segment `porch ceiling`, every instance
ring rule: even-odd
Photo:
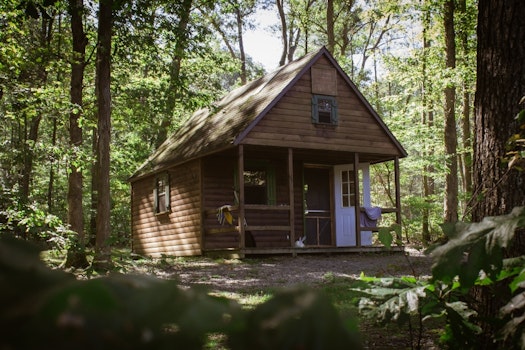
[[[335,165],[340,164],[352,163],[354,159],[354,152],[329,151],[325,150],[297,149],[293,149],[294,160],[306,163]],[[244,150],[246,157],[254,157],[258,158],[273,157],[286,158],[289,150],[285,148],[253,146],[245,145]],[[359,158],[360,162],[375,164],[396,159],[394,155],[377,154],[367,153],[359,153]]]

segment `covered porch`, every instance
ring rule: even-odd
[[[365,208],[370,206],[370,187],[367,183],[369,165],[389,161],[393,162],[394,176],[395,206],[381,208],[381,214],[391,214],[396,224],[401,224],[401,209],[399,183],[399,158],[395,155],[376,155],[366,153],[271,147],[241,144],[224,156],[231,157],[234,168],[234,200],[226,205],[205,206],[202,219],[203,254],[224,254],[241,257],[253,255],[276,254],[316,254],[377,252],[386,250],[383,246],[371,243],[372,232],[377,232],[380,226],[366,226],[360,219]],[[265,187],[250,186],[248,176],[264,174],[266,181]],[[223,215],[230,215],[232,221],[215,219],[223,209]],[[302,238],[304,246],[299,247],[295,244]],[[392,251],[401,251],[403,247],[394,247]],[[274,165],[263,167],[262,163]],[[367,171],[352,171],[360,168]]]

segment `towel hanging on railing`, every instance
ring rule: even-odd
[[[379,207],[365,207],[363,212],[361,212],[360,218],[361,226],[366,227],[375,227],[377,224],[377,219],[378,221],[381,217],[381,208]]]

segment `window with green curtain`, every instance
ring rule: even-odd
[[[244,176],[244,190],[245,204],[276,205],[276,175],[275,166],[269,162],[265,161],[249,161],[245,163]],[[237,177],[238,172],[236,168],[234,175],[235,187],[238,182]]]

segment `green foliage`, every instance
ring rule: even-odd
[[[210,296],[203,289],[182,290],[174,280],[162,280],[150,277],[117,274],[88,280],[77,280],[71,275],[62,271],[49,269],[38,259],[39,250],[25,242],[4,237],[0,242],[0,279],[4,283],[0,293],[0,326],[3,332],[0,342],[0,348],[33,348],[37,347],[91,349],[162,349],[166,348],[202,349],[209,334],[224,334],[229,349],[264,349],[287,348],[319,349],[326,348],[361,348],[358,338],[342,322],[338,314],[327,298],[317,293],[305,290],[287,291],[277,295],[253,310],[245,311],[236,303],[224,298]]]
[[[386,247],[384,248],[390,249],[394,241],[398,246],[402,245],[401,236],[401,225],[397,224],[393,224],[388,227],[380,227],[378,231],[378,238],[381,243]]]
[[[2,222],[0,222],[0,232],[5,234],[12,232],[16,236],[38,241],[43,241],[48,243],[52,248],[60,250],[68,250],[74,245],[76,234],[67,228],[67,226],[56,216],[40,208],[35,204],[31,204],[22,207],[21,209],[10,208],[0,211],[0,217],[2,217]]]
[[[436,259],[432,270],[434,278],[450,285],[457,277],[462,288],[469,289],[482,277],[487,278],[494,282],[498,279],[504,265],[503,249],[508,247],[513,240],[516,229],[525,227],[525,207],[517,207],[510,214],[484,218],[481,222],[468,224],[462,223],[444,226],[445,233],[449,239],[445,245],[439,246],[430,250],[431,254]]]
[[[504,339],[506,345],[525,348],[522,336],[525,332],[525,256],[505,258],[504,252],[513,242],[516,232],[522,234],[525,227],[525,207],[517,207],[508,215],[489,217],[478,223],[460,223],[442,226],[448,238],[447,243],[429,250],[434,259],[431,279],[410,277],[394,278],[373,278],[361,276],[362,283],[353,287],[367,295],[360,299],[360,311],[382,323],[394,321],[401,323],[409,322],[415,317],[421,327],[431,319],[442,319],[447,324],[441,338],[450,348],[473,349],[479,346],[478,337],[480,330],[478,325],[480,321],[489,322],[497,331],[493,336],[494,341]],[[503,305],[497,318],[481,320],[474,302],[469,296],[473,288],[494,288],[503,283],[509,293],[499,295]]]
[[[519,171],[525,171],[525,108],[516,115],[515,119],[518,125],[518,132],[510,137],[508,141],[506,146],[507,152],[504,158],[504,162],[508,164],[508,168],[514,168]],[[520,102],[521,105],[525,105],[525,95]]]

